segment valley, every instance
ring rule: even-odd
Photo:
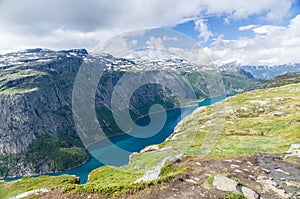
[[[191,87],[194,93],[194,100],[199,100],[214,94],[223,95],[227,93],[236,93],[259,81],[248,74],[238,69],[233,69],[217,72],[206,68],[195,71],[195,66],[188,64],[178,70],[182,74],[170,74],[162,79],[159,69],[171,62],[170,66],[182,65],[182,60],[175,60],[175,65],[173,60],[164,60],[154,67],[150,67],[143,71],[132,61],[121,58],[116,58],[108,54],[96,55],[89,55],[87,51],[83,49],[58,51],[43,49],[31,49],[23,51],[1,55],[0,60],[1,73],[0,78],[0,134],[1,138],[0,143],[0,158],[2,162],[0,172],[1,177],[11,177],[29,175],[36,175],[61,171],[80,165],[88,160],[88,156],[75,129],[72,113],[72,90],[77,73],[83,62],[95,64],[95,66],[103,69],[103,74],[97,86],[95,101],[96,115],[102,128],[105,133],[105,137],[96,137],[99,141],[107,136],[114,136],[123,132],[114,121],[111,109],[111,96],[117,82],[125,73],[133,76],[146,74],[150,76],[157,75],[155,81],[160,84],[179,85],[178,77],[185,79],[185,85],[177,86],[177,90],[184,90],[187,86]],[[169,90],[151,83],[135,92],[130,101],[130,113],[133,120],[148,114],[149,107],[154,103],[163,105],[166,109],[175,108],[179,106],[174,94]],[[214,81],[214,78],[223,78],[224,86],[213,85],[220,88],[211,93],[205,82]],[[128,84],[123,87],[121,99],[129,92],[132,85]]]
[[[28,178],[10,182],[2,182],[6,190],[15,189],[18,184],[27,184],[30,190],[46,187],[43,183],[37,184],[38,181],[48,182],[47,187],[51,189],[46,193],[41,193],[40,198],[62,197],[83,198],[87,197],[94,198],[110,197],[145,198],[163,197],[168,198],[181,198],[183,194],[192,194],[191,197],[197,197],[202,194],[202,198],[221,197],[242,197],[241,194],[219,190],[213,185],[214,177],[218,174],[226,176],[249,188],[261,197],[298,198],[299,158],[295,149],[295,155],[289,155],[290,145],[300,143],[299,124],[299,98],[300,94],[299,83],[291,84],[287,80],[284,86],[270,88],[250,91],[230,97],[211,106],[200,107],[177,124],[172,135],[162,143],[146,147],[139,153],[131,154],[129,164],[119,167],[103,166],[91,172],[87,183],[80,185],[74,176],[74,181],[65,181],[58,184],[52,184],[53,179],[67,178],[69,176]],[[158,171],[158,178],[148,181],[144,174],[162,164]],[[215,143],[209,143],[214,137],[214,126],[219,125],[223,126]],[[278,165],[273,167],[270,161]],[[219,120],[214,119],[217,113]],[[19,193],[25,192],[20,189]],[[28,185],[32,183],[36,186]]]

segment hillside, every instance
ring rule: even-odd
[[[68,185],[63,188],[57,188],[48,193],[42,194],[43,197],[75,197],[82,198],[86,197],[97,198],[107,196],[120,196],[150,198],[162,197],[167,198],[180,198],[184,196],[210,198],[214,197],[229,198],[234,196],[242,198],[241,194],[235,194],[217,189],[214,185],[214,176],[222,174],[236,181],[239,185],[248,187],[264,198],[297,198],[300,177],[299,172],[299,157],[279,155],[288,151],[291,145],[300,143],[300,134],[299,130],[300,120],[300,84],[291,84],[286,86],[252,91],[233,96],[212,106],[199,108],[191,115],[187,117],[178,124],[173,135],[162,144],[148,147],[140,153],[132,154],[130,163],[120,168],[105,166],[93,171],[87,183],[82,185]],[[159,178],[153,181],[134,183],[147,172],[167,158],[168,162],[159,172]],[[221,130],[213,127],[217,125],[216,121],[223,123]],[[216,114],[225,120],[214,120]],[[219,137],[215,139],[216,134],[213,130],[220,131]],[[67,192],[61,193],[62,189]]]
[[[261,156],[256,154],[282,154],[289,150],[292,144],[300,143],[300,134],[299,130],[300,120],[300,84],[291,84],[285,86],[248,92],[231,97],[212,106],[200,108],[177,125],[174,134],[156,148],[155,146],[147,147],[144,152],[131,155],[131,163],[119,169],[110,167],[102,167],[92,172],[87,184],[74,187],[69,189],[89,191],[91,188],[108,194],[115,191],[120,194],[140,189],[146,185],[131,184],[142,176],[144,172],[157,165],[167,157],[173,157],[170,162],[178,162],[177,158],[185,154],[178,163],[173,163],[171,167],[167,165],[160,172],[160,178],[151,184],[145,184],[151,187],[141,193],[143,198],[155,198],[160,197],[171,198],[179,198],[194,192],[189,188],[193,187],[197,190],[207,192],[206,199],[215,196],[224,196],[225,192],[219,191],[214,188],[209,189],[205,188],[208,176],[218,173],[224,173],[241,181],[265,198],[279,197],[280,190],[264,187],[265,180],[257,183],[262,176],[267,179],[271,178],[291,195],[298,189],[290,187],[279,179],[281,178],[289,179],[290,183],[297,182],[300,178],[298,171],[299,167],[299,159],[289,158],[282,162],[282,156],[275,158],[274,163],[278,161],[282,163],[281,167],[283,171],[289,167],[294,168],[289,170],[291,178],[277,173],[275,165],[273,169],[271,164],[265,162],[270,161],[268,156]],[[272,170],[270,175],[266,174],[267,169]],[[244,168],[249,171],[239,173]],[[175,197],[173,189],[178,190]],[[173,179],[173,175],[182,177]],[[157,188],[163,186],[166,190]],[[214,137],[220,133],[218,138]],[[219,119],[215,119],[217,114]],[[289,162],[294,162],[292,166]]]
[[[234,68],[238,68],[246,71],[254,76],[255,78],[263,80],[267,80],[275,77],[278,76],[282,75],[286,73],[293,72],[293,73],[300,72],[300,64],[298,63],[293,63],[278,65],[241,65],[235,62],[232,62],[218,66],[221,68],[225,69]]]
[[[282,86],[290,84],[300,83],[300,73],[294,72],[296,73],[286,73],[282,75],[280,75],[270,79],[256,84],[247,89],[248,90],[253,90],[269,88]]]

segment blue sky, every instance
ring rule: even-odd
[[[226,15],[218,15],[204,16],[203,19],[206,23],[208,28],[214,35],[210,39],[205,45],[206,46],[210,44],[218,35],[223,35],[225,40],[233,40],[238,39],[244,37],[251,38],[255,37],[255,33],[251,29],[243,31],[239,31],[239,27],[250,25],[267,25],[288,26],[291,19],[295,18],[300,12],[300,1],[294,1],[286,16],[284,16],[281,20],[271,21],[266,19],[265,14],[267,13],[263,12],[258,14],[254,14],[242,19],[231,19]],[[195,40],[199,40],[199,32],[195,28],[195,24],[194,19],[186,22],[178,24],[174,27],[169,27],[173,30],[183,33],[187,35]]]
[[[300,62],[298,54],[300,50],[300,0],[220,0],[216,1],[206,0],[153,0],[149,1],[143,0],[89,0],[85,1],[79,0],[66,1],[56,0],[29,0],[25,1],[11,0],[0,0],[0,53],[39,47],[53,49],[85,48],[90,51],[100,44],[114,36],[133,30],[164,27],[178,31],[190,37],[200,44],[206,52],[218,64],[236,62],[240,64],[261,65],[271,65]]]

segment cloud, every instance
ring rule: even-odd
[[[165,47],[163,44],[163,39],[159,37],[155,37],[151,36],[149,39],[149,40],[146,41],[146,44],[148,48],[160,49],[164,49]]]
[[[68,1],[54,0],[44,0],[46,1],[34,0],[21,1],[13,0],[0,0],[0,50],[7,50],[38,46],[57,49],[64,48],[86,48],[91,49],[100,42],[116,34],[134,29],[153,27],[171,27],[191,19],[196,19],[200,16],[215,15],[228,15],[228,24],[230,19],[240,19],[257,14],[262,14],[269,20],[279,20],[286,16],[291,5],[292,0],[254,0],[250,1],[230,0],[225,0],[216,2],[209,0],[191,0],[188,2],[180,0],[153,0],[149,1],[127,0],[118,1],[116,0],[91,0],[87,1],[77,0]],[[209,37],[211,33],[207,32],[202,35],[205,39]],[[201,22],[199,27],[205,29],[205,26]]]
[[[203,19],[199,19],[194,21],[195,27],[196,30],[200,32],[199,33],[198,37],[202,39],[203,39],[203,43],[206,43],[209,39],[212,35],[213,37],[213,33],[209,30],[207,25]]]
[[[255,34],[254,38],[242,38],[234,40],[224,40],[221,38],[217,39],[210,47],[205,49],[206,51],[213,59],[218,64],[226,63],[235,61],[242,64],[257,65],[272,65],[290,63],[294,62],[296,63],[300,63],[300,59],[299,55],[300,49],[300,15],[298,15],[292,19],[287,27],[283,26],[275,26],[269,25],[259,26],[251,29]]]
[[[164,41],[177,41],[178,39],[178,38],[174,36],[175,37],[169,37],[166,35],[164,35],[163,38]]]
[[[261,26],[253,28],[252,31],[257,34],[272,34],[273,32],[277,32],[283,30],[287,29],[286,28],[281,26],[265,25],[263,26]]]
[[[269,20],[277,21],[282,19],[288,12],[292,4],[292,1],[280,0],[253,0],[249,1],[233,0],[225,0],[216,2],[209,0],[204,0],[202,1],[206,6],[206,11],[208,14],[217,13],[226,14],[231,16],[231,18],[238,19],[242,19],[252,15],[257,14],[266,13],[266,18]]]
[[[133,45],[136,45],[138,43],[136,39],[134,39],[129,42]]]
[[[250,24],[252,25],[242,26],[241,26],[237,29],[240,31],[250,30],[254,28],[260,26],[258,25]]]
[[[225,24],[229,25],[230,23],[230,19],[226,17],[225,19],[224,17],[224,24]]]

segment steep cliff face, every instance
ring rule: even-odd
[[[72,117],[71,105],[72,93],[72,83],[81,64],[83,59],[88,53],[84,50],[63,51],[57,52],[47,50],[36,49],[15,53],[8,54],[0,56],[0,91],[0,159],[2,163],[0,170],[0,176],[10,176],[50,172],[62,168],[57,165],[56,159],[61,155],[53,155],[64,148],[69,151],[78,152],[77,156],[80,161],[84,161],[87,157],[79,141],[78,135],[76,134]],[[54,139],[62,143],[57,145],[44,143],[40,149],[34,148],[41,143],[41,137]],[[81,162],[73,161],[70,166],[75,166]],[[40,157],[41,159],[37,161],[34,157]],[[49,151],[49,155],[47,153],[44,149]]]
[[[35,140],[37,135],[48,134],[54,136],[58,133],[62,133],[68,135],[75,135],[71,111],[72,84],[70,84],[74,79],[77,71],[82,61],[82,58],[77,55],[85,55],[85,51],[78,51],[76,56],[67,56],[73,52],[66,53],[60,52],[55,55],[53,52],[45,51],[47,52],[28,52],[22,53],[27,57],[21,58],[16,55],[16,60],[6,63],[12,65],[5,65],[5,60],[1,64],[1,77],[0,108],[0,133],[1,137],[0,146],[0,154],[3,155],[20,153],[26,150],[31,143]],[[39,58],[33,59],[38,53],[46,62],[42,62]],[[50,59],[45,58],[46,56]]]
[[[72,91],[77,72],[84,60],[98,61],[107,68],[99,81],[96,93],[95,109],[101,126],[108,135],[113,135],[121,132],[114,120],[110,111],[111,95],[117,83],[125,73],[146,73],[138,69],[136,64],[132,61],[103,54],[96,56],[89,55],[86,50],[55,51],[39,49],[33,49],[20,52],[0,55],[0,163],[0,177],[30,174],[38,174],[61,170],[78,165],[86,160],[87,156],[75,128],[72,113]],[[159,85],[151,84],[140,88],[131,96],[129,107],[133,118],[147,114],[152,103],[159,103],[168,108],[178,105],[171,91]],[[228,92],[236,92],[256,82],[256,80],[248,77],[236,70],[221,72]],[[192,86],[198,98],[208,96],[206,85],[202,81],[197,79],[201,74],[187,68],[183,75]],[[171,75],[162,77],[158,76],[156,81],[166,85],[171,84],[177,79]],[[243,84],[236,83],[241,77],[248,81]],[[203,72],[210,78],[215,78],[210,72]],[[123,93],[127,93],[129,87],[125,86]],[[155,75],[157,69],[148,72]]]

